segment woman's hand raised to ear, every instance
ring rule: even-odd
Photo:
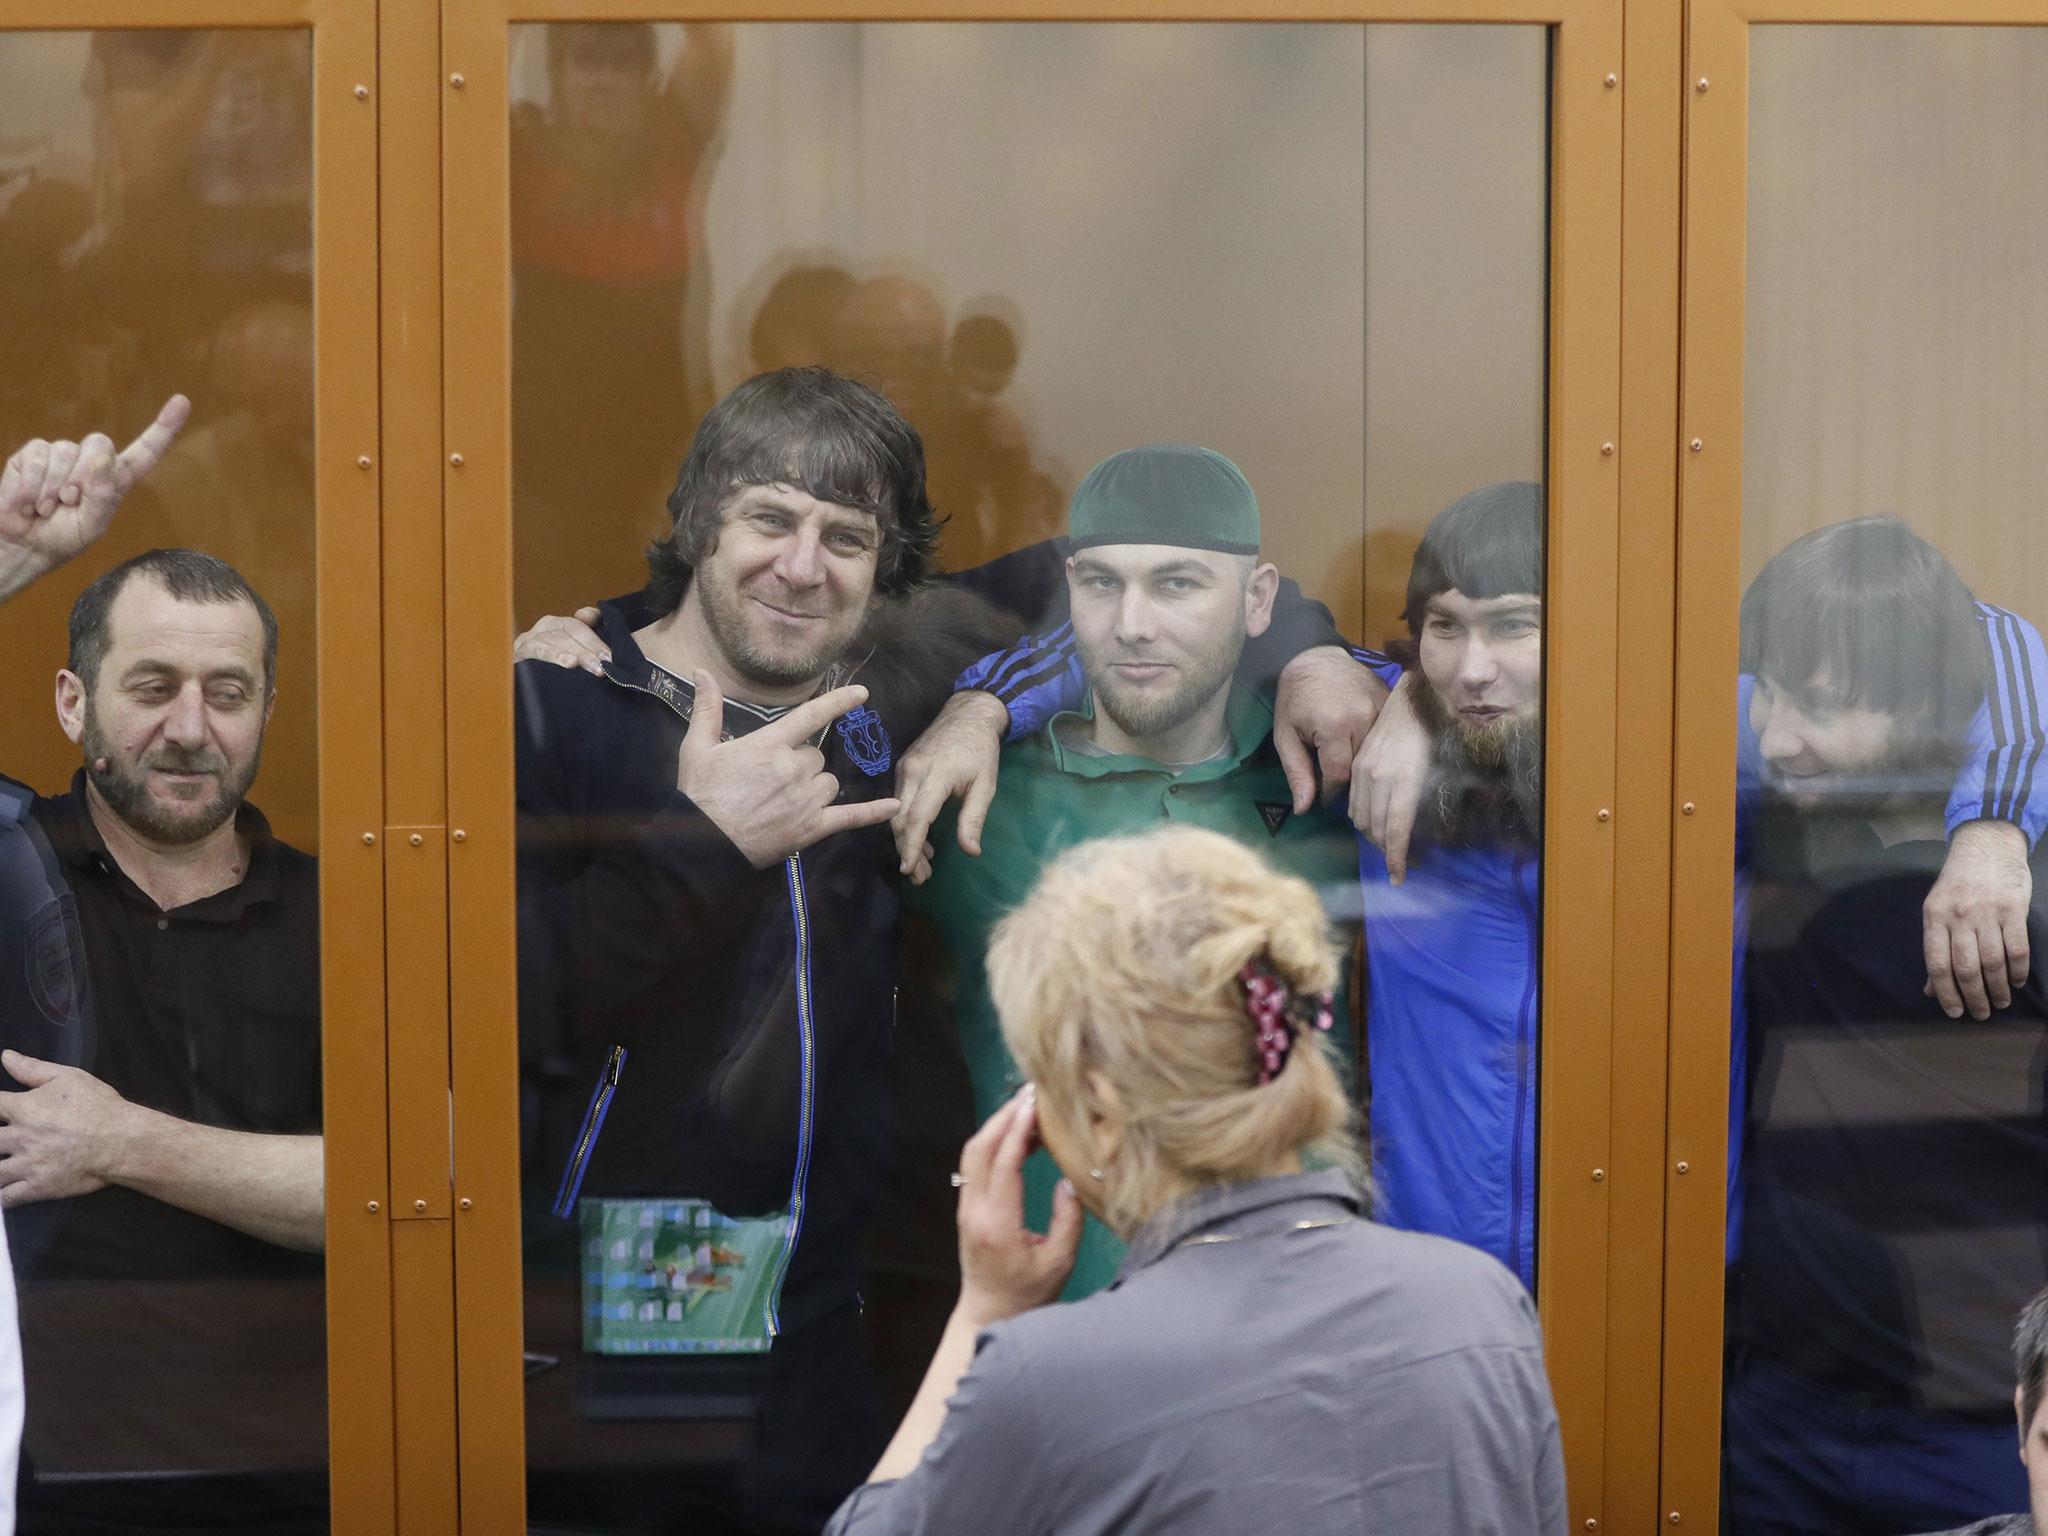
[[[957,1221],[962,1277],[959,1311],[978,1328],[1054,1301],[1074,1265],[1083,1222],[1082,1208],[1072,1187],[1063,1180],[1056,1193],[1049,1232],[1038,1234],[1025,1224],[1023,1165],[1036,1140],[1035,1090],[1028,1084],[990,1118],[963,1148]]]

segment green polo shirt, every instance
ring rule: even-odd
[[[1278,866],[1309,881],[1333,915],[1357,915],[1358,870],[1355,834],[1346,820],[1320,808],[1300,817],[1292,812],[1292,794],[1271,740],[1272,709],[1243,687],[1234,687],[1227,707],[1230,746],[1222,755],[1177,771],[1145,758],[1092,752],[1088,738],[1093,703],[1053,718],[1045,730],[1002,750],[1000,786],[986,819],[978,858],[960,851],[951,809],[933,831],[934,873],[926,885],[908,890],[907,905],[932,919],[955,966],[955,1017],[974,1092],[977,1123],[985,1121],[1023,1081],[1001,1038],[983,963],[993,926],[1028,895],[1043,867],[1066,849],[1091,838],[1141,831],[1171,820],[1218,831],[1268,855]],[[1113,1278],[1124,1247],[1091,1216],[1065,1297],[1072,1300],[1099,1290]],[[1059,1172],[1042,1150],[1026,1164],[1027,1213],[1042,1230]],[[1346,1000],[1340,996],[1331,1044],[1348,1080],[1352,1049]],[[1252,1025],[1247,1018],[1247,1054],[1251,1051]]]

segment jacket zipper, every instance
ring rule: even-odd
[[[810,934],[801,855],[792,853],[785,862],[796,941],[795,974],[800,1050],[800,1091],[798,1144],[789,1204],[789,1226],[768,1298],[766,1324],[771,1339],[781,1332],[779,1304],[781,1292],[800,1236],[806,1206],[808,1170],[813,1134],[815,1079],[815,1036],[812,1002]]]
[[[1517,897],[1528,916],[1529,968],[1517,1014],[1516,1069],[1516,1096],[1511,1164],[1511,1203],[1509,1215],[1509,1253],[1516,1271],[1520,1274],[1525,1174],[1523,1147],[1529,1113],[1529,1083],[1532,994],[1536,991],[1541,944],[1538,904],[1524,896],[1523,875],[1530,861],[1523,854],[1516,854],[1513,874]],[[1529,1274],[1521,1278],[1533,1289],[1533,1262]]]
[[[567,1218],[574,1210],[591,1154],[619,1082],[626,1051],[623,1045],[614,1045],[600,1076],[580,1128],[577,1141],[552,1208],[552,1214],[559,1218]]]
[[[766,1305],[766,1329],[772,1340],[781,1332],[779,1297],[799,1239],[807,1197],[808,1169],[812,1142],[815,1087],[815,1030],[812,1009],[810,962],[810,934],[800,854],[792,854],[784,860],[796,941],[796,983],[800,1054],[799,1137],[789,1205],[789,1225]],[[587,1134],[571,1167],[578,1170],[575,1182],[580,1188],[580,1166],[601,1122],[611,1094],[602,1080],[591,1109],[597,1124],[586,1123]],[[608,666],[603,676],[614,685],[653,697],[687,721],[692,717],[663,695],[625,679]],[[623,1047],[615,1046],[605,1074],[611,1088],[616,1088],[617,1072],[626,1054]],[[852,676],[857,667],[833,682],[836,687]],[[568,1203],[573,1207],[574,1193],[571,1189]],[[564,1189],[571,1187],[565,1173]]]

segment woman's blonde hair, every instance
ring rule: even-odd
[[[1098,1072],[1114,1091],[1124,1135],[1099,1190],[1109,1226],[1126,1235],[1167,1201],[1193,1187],[1258,1177],[1290,1153],[1361,1176],[1352,1109],[1320,1034],[1298,1036],[1279,1075],[1262,1085],[1257,1033],[1238,974],[1250,960],[1262,960],[1298,997],[1333,991],[1339,974],[1324,915],[1312,889],[1227,837],[1185,826],[1088,842],[1060,856],[994,934],[986,966],[1005,1041],[1049,1108],[1067,1125],[1084,1128],[1099,1105],[1088,1074]]]

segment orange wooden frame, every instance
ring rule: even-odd
[[[334,1487],[348,1490],[333,1527],[340,1536],[367,1536],[390,1529],[394,1518],[392,1320],[385,1101],[384,826],[381,576],[378,564],[380,481],[357,462],[378,460],[376,69],[374,11],[348,0],[182,0],[174,11],[148,0],[12,0],[3,25],[17,31],[143,27],[307,29],[311,35],[315,177],[313,211],[316,383],[316,493],[319,814],[323,929],[322,1005],[326,1180],[329,1458]]]

